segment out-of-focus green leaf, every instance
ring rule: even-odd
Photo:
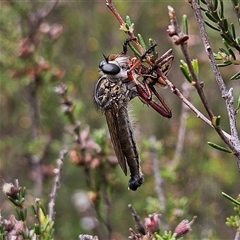
[[[214,55],[214,59],[217,60],[222,60],[223,59],[221,55],[218,53],[213,53]]]
[[[233,23],[231,23],[230,27],[231,25],[231,33],[233,37],[234,40],[236,37],[235,27]]]
[[[188,22],[187,15],[184,14],[182,18],[183,33],[187,35],[188,35]]]
[[[216,11],[218,7],[218,0],[213,0],[213,3],[214,11]]]
[[[219,50],[224,53],[228,56],[231,54],[229,53],[228,50],[225,49],[221,47],[220,46]]]
[[[217,64],[218,67],[225,67],[230,65],[233,63],[231,61],[228,60],[226,61],[223,62],[225,63]]]
[[[226,31],[227,33],[228,29],[228,22],[226,18],[223,19],[224,31]]]
[[[141,34],[136,35],[138,36],[138,40],[140,44],[143,48],[144,49],[146,50],[146,45],[144,40]]]
[[[239,206],[240,206],[240,202],[233,198],[227,194],[223,192],[222,191],[222,195],[228,199],[233,203]]]
[[[211,13],[207,11],[206,13],[205,11],[205,14],[209,19],[215,23],[219,22],[218,21],[218,19],[214,18],[216,17],[213,17]]]
[[[221,116],[216,116],[218,117],[214,116],[212,120],[212,124],[216,127],[218,127],[220,124]]]
[[[236,41],[239,46],[240,44],[240,38],[238,37],[234,40]]]
[[[233,75],[230,79],[231,80],[236,80],[240,79],[240,72],[237,72],[237,73]]]
[[[240,96],[239,94],[237,106],[237,110],[239,110],[240,108]]]
[[[188,82],[192,83],[192,78],[187,65],[183,60],[180,60],[180,69],[182,72],[184,76],[187,80]]]
[[[217,31],[221,31],[220,30],[219,28],[214,26],[208,22],[206,21],[204,21],[206,25],[213,29]]]
[[[198,60],[197,59],[193,59],[191,63],[192,63],[193,68],[196,75],[197,77],[199,74],[199,67]]]
[[[221,20],[224,16],[224,8],[223,1],[221,0],[219,0],[220,4],[220,8],[219,12],[220,18]]]
[[[218,150],[229,153],[232,153],[232,151],[225,148],[216,144],[211,142],[207,142],[210,146]]]

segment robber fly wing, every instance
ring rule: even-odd
[[[127,172],[126,159],[122,151],[121,144],[119,140],[118,134],[117,119],[116,119],[118,112],[117,114],[117,109],[113,107],[110,111],[110,109],[106,111],[105,112],[106,119],[108,127],[110,134],[111,139],[116,156],[117,156],[118,162],[123,171],[126,176],[127,174]]]

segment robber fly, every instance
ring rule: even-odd
[[[105,58],[99,65],[102,75],[99,79],[95,87],[94,98],[98,106],[105,114],[112,142],[119,164],[126,176],[127,174],[127,168],[126,163],[128,164],[130,171],[131,177],[129,181],[129,187],[131,190],[135,190],[140,187],[143,181],[143,175],[141,171],[139,155],[134,137],[131,123],[128,116],[127,105],[134,97],[138,96],[141,101],[150,106],[162,115],[166,117],[171,117],[171,112],[168,107],[159,95],[153,86],[159,82],[159,77],[156,71],[163,62],[161,61],[151,64],[151,67],[144,67],[141,62],[148,57],[155,45],[151,46],[139,59],[131,58],[126,55],[129,39],[127,39],[124,44],[122,53],[115,55],[111,55]],[[153,92],[162,105],[160,105],[152,99],[150,90]],[[143,82],[138,81],[139,77],[144,77]]]
[[[131,176],[129,182],[129,188],[134,191],[143,184],[143,175],[141,171],[139,155],[134,137],[131,123],[129,119],[127,107],[130,100],[137,96],[136,86],[134,82],[128,79],[127,72],[129,69],[129,56],[119,55],[106,57],[99,65],[102,75],[99,79],[95,87],[94,97],[97,104],[104,113],[106,118],[113,146],[119,163],[125,175],[127,175],[127,168],[126,163],[128,164]]]

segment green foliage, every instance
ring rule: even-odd
[[[16,215],[12,214],[9,220],[5,219],[1,215],[0,224],[0,236],[8,239],[13,238],[20,239],[21,237],[27,240],[31,240],[37,238],[37,237],[46,240],[52,240],[54,231],[54,223],[48,216],[45,210],[43,205],[39,199],[36,199],[32,207],[33,212],[28,214],[27,209],[28,207],[25,202],[26,198],[26,187],[20,187],[17,180],[15,184],[9,183],[4,183],[3,188],[3,192],[14,205],[16,208]],[[35,218],[35,223],[31,220]]]
[[[234,229],[238,232],[240,232],[240,193],[236,199],[234,199],[225,193],[222,193],[223,195],[224,196],[230,200],[234,205],[234,207],[235,215],[233,216],[227,217],[226,221],[226,225]]]
[[[189,70],[189,68],[187,64],[184,60],[180,60],[180,69],[182,72],[187,81],[193,84],[193,81],[192,76]],[[191,63],[192,63],[193,69],[196,75],[197,77],[199,73],[199,66],[198,61],[197,59],[193,59]]]
[[[229,150],[221,146],[220,146],[217,144],[210,142],[208,142],[209,145],[214,148],[221,151],[229,153],[231,153],[233,152]]]
[[[230,65],[240,65],[240,61],[238,60],[237,59],[235,54],[233,50],[236,49],[239,53],[240,51],[240,37],[236,35],[236,32],[234,23],[229,23],[224,13],[224,1],[222,0],[215,0],[213,1],[202,1],[203,3],[207,8],[208,9],[202,8],[202,9],[208,19],[205,23],[211,28],[219,33],[222,38],[222,42],[223,42],[225,48],[221,47],[219,49],[220,51],[216,54],[215,55],[215,59],[217,60],[221,60],[222,63],[218,63],[218,67],[226,67]],[[237,72],[229,79],[234,80],[240,79],[240,72]],[[239,7],[239,2],[237,3],[236,1],[235,6],[237,10]]]

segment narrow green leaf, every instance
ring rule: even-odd
[[[239,7],[239,0],[233,0],[234,4],[234,5],[236,8]]]
[[[193,59],[192,61],[192,65],[195,73],[198,77],[199,74],[199,67],[198,60],[197,59]]]
[[[200,6],[200,9],[204,12],[208,11],[208,10]]]
[[[205,14],[209,19],[215,23],[219,22],[217,21],[219,20],[214,17],[213,16],[210,12],[206,11],[208,12],[205,12]]]
[[[155,60],[158,58],[158,54],[155,49],[154,47],[153,54]],[[149,38],[149,46],[153,46],[151,45],[155,44],[155,41],[151,38]]]
[[[183,33],[187,35],[188,35],[188,22],[187,15],[184,14],[182,18]]]
[[[190,74],[189,71],[187,64],[182,60],[180,60],[180,69],[182,72],[184,76],[187,80],[188,82],[192,83],[192,79]]]
[[[133,25],[132,24],[130,17],[130,16],[127,15],[126,18],[126,24],[129,26]]]
[[[236,80],[240,79],[240,72],[237,72],[237,73],[233,75],[230,79],[231,80]]]
[[[213,5],[214,11],[216,11],[218,7],[218,0],[213,0]]]
[[[224,61],[228,63],[222,63],[216,65],[219,67],[225,67],[231,65],[233,63],[230,61]]]
[[[222,37],[226,44],[231,46],[233,41],[230,37],[229,39],[229,36],[224,33],[220,33],[221,37]]]
[[[237,110],[236,108],[237,112],[240,108],[240,94],[239,96],[237,106]]]
[[[34,227],[34,233],[38,236],[40,236],[41,232],[39,224],[36,224],[35,222]]]
[[[227,50],[221,47],[219,48],[220,52],[221,52],[227,55],[228,56],[231,54],[227,51],[229,50]]]
[[[227,65],[231,65],[232,63],[233,62],[229,60],[225,60],[223,63]]]
[[[127,30],[124,30],[124,27],[129,31],[132,32],[134,31],[134,23],[132,23],[130,17],[128,16],[126,16],[126,22],[125,26],[122,26],[121,25],[120,29],[125,31]]]
[[[37,212],[34,205],[31,205],[32,210],[35,216],[36,214],[37,216]]]
[[[47,214],[47,213],[44,206],[42,202],[40,200],[39,204],[39,208],[40,207],[45,217]]]
[[[236,40],[234,41],[236,41],[239,46],[240,44],[240,38],[238,37],[234,39]]]
[[[208,22],[206,21],[204,21],[206,25],[213,29],[213,30],[220,31],[220,29],[219,28],[214,26]]]
[[[207,142],[210,146],[221,151],[229,153],[231,153],[233,152],[223,147],[211,142]]]
[[[217,60],[222,60],[223,59],[222,56],[217,53],[213,53],[214,55],[214,59]]]
[[[130,41],[129,46],[131,50],[132,50],[135,55],[135,56],[140,57],[141,57],[142,54],[140,53],[139,52],[133,45]]]
[[[231,33],[233,37],[234,40],[236,37],[235,27],[233,23],[232,22],[230,26],[231,28],[229,30],[231,29]]]
[[[212,124],[216,127],[218,127],[220,124],[221,116],[214,116],[212,120]]]
[[[240,202],[233,198],[227,194],[223,192],[222,191],[222,195],[228,199],[235,204],[239,206],[240,206]]]
[[[141,34],[138,34],[138,40],[141,46],[146,50],[146,45],[144,40]]]
[[[224,8],[223,1],[221,0],[219,0],[220,4],[220,8],[219,12],[220,18],[221,20],[224,16]]]
[[[231,56],[235,61],[236,59],[236,57],[232,49],[229,48],[228,50]]]
[[[224,31],[227,32],[228,30],[228,22],[226,18],[225,17],[222,21],[224,26]]]
[[[206,5],[208,3],[204,0],[201,0],[202,3]]]

